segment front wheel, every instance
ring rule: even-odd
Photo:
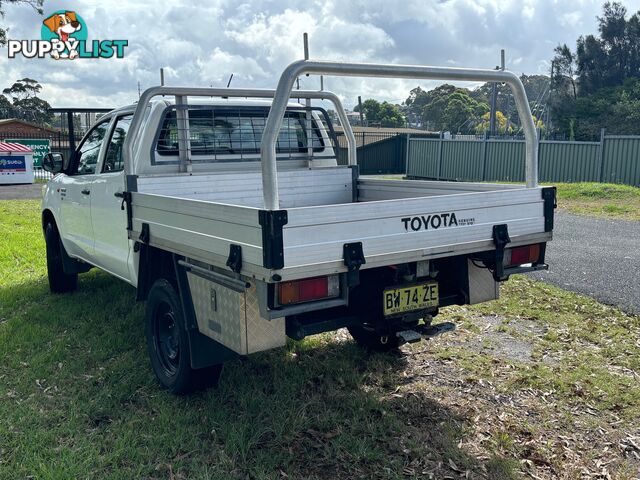
[[[57,229],[53,223],[48,223],[45,228],[46,255],[48,280],[51,292],[56,293],[65,293],[73,291],[77,288],[77,273],[70,274],[64,273],[63,262],[63,246]]]
[[[179,296],[170,282],[164,279],[159,279],[152,286],[148,296],[145,323],[145,332],[148,350],[153,370],[160,384],[174,394],[184,394],[217,384],[223,365],[217,365],[201,369],[192,369],[190,362],[188,336],[186,330]]]

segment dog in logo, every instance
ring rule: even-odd
[[[75,59],[79,54],[75,48],[77,41],[73,39],[70,40],[70,35],[82,29],[82,26],[77,19],[75,11],[66,11],[63,13],[58,13],[52,15],[43,21],[43,24],[52,32],[58,36],[60,42],[66,46],[68,52],[61,52],[57,49],[51,50],[51,56],[55,59]]]

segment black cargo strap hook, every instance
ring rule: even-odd
[[[355,242],[353,243],[348,243],[343,245],[343,261],[348,270],[347,277],[349,286],[355,286],[359,284],[359,270],[361,266],[366,263],[366,261],[363,253],[362,242]]]
[[[495,254],[495,268],[493,272],[494,281],[504,281],[508,279],[510,275],[505,275],[504,268],[504,252],[506,245],[511,242],[508,231],[508,227],[507,224],[493,225],[493,241],[496,247]]]

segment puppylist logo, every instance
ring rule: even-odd
[[[66,59],[66,60],[108,58],[123,58],[125,49],[128,45],[128,40],[88,40],[87,25],[81,16],[74,11],[60,10],[53,13],[42,22],[41,31],[41,40],[7,40],[8,58],[15,58],[17,54],[29,58],[43,58],[49,56],[57,60]]]

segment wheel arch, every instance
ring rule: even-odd
[[[170,252],[144,244],[139,244],[138,279],[137,277],[136,301],[143,301],[147,300],[151,288],[156,280],[163,278],[170,282],[177,291],[178,289],[176,279],[173,254]]]
[[[42,211],[41,218],[41,225],[43,232],[45,231],[47,224],[52,223],[55,227],[57,230],[57,223],[55,217],[53,213],[50,209],[47,208]]]
[[[93,266],[83,261],[70,257],[66,250],[62,236],[58,227],[56,219],[53,213],[50,209],[43,209],[41,217],[41,224],[43,235],[46,235],[46,231],[47,225],[52,224],[59,239],[64,271],[68,274],[84,273],[90,270]]]
[[[184,268],[177,264],[181,257],[167,251],[149,246],[145,244],[139,244],[140,252],[138,285],[136,295],[138,301],[147,300],[150,290],[157,280],[164,279],[171,285],[179,297],[185,329],[188,335],[189,355],[192,368],[199,369],[217,365],[231,359],[236,358],[238,354],[199,331],[192,295],[188,282],[187,274]]]

